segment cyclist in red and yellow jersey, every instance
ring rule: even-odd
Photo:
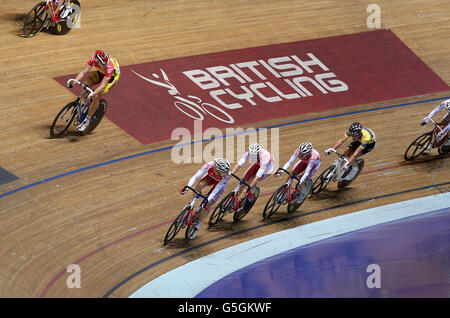
[[[79,81],[89,72],[93,65],[97,70],[89,75],[85,82],[90,87],[99,84],[99,85],[94,91],[90,108],[85,120],[77,128],[78,131],[84,131],[88,126],[90,120],[95,113],[98,107],[99,99],[108,92],[110,88],[114,86],[118,82],[120,75],[120,68],[116,59],[112,57],[106,52],[102,50],[96,50],[93,56],[88,61],[83,70],[74,78]],[[83,96],[85,99],[87,96]]]

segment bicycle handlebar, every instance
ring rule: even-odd
[[[191,190],[198,195],[207,200],[208,198],[199,192],[192,188],[188,186],[185,186],[182,190],[183,193],[186,189],[190,189]]]
[[[88,96],[88,99],[91,100],[94,92],[93,91],[89,86],[83,83],[82,83],[75,79],[69,79],[66,84],[67,87],[71,87],[71,82],[75,82],[77,84],[81,86],[85,89],[90,92]]]
[[[292,174],[288,171],[282,168],[278,168],[276,172],[277,174],[280,170],[282,171],[289,175],[290,177],[294,178],[299,181],[300,181],[300,178],[293,174]]]
[[[250,188],[250,186],[247,182],[235,175],[236,174],[231,173],[231,175],[239,181],[243,183],[243,184],[249,188]]]
[[[344,155],[338,152],[334,149],[331,149],[332,151],[336,153],[336,155],[337,155],[342,159],[348,164],[349,161],[348,160]]]
[[[430,117],[426,117],[423,119],[428,119],[430,121],[442,132],[442,128],[431,118]]]

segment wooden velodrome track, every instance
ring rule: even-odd
[[[351,122],[358,120],[376,132],[378,142],[375,151],[366,156],[364,172],[349,189],[338,194],[335,183],[325,195],[309,199],[290,220],[283,212],[275,221],[261,221],[262,210],[269,196],[283,181],[272,177],[261,185],[262,194],[252,211],[241,223],[232,224],[230,215],[215,229],[211,230],[204,224],[196,241],[186,242],[182,232],[165,248],[162,242],[168,226],[188,199],[177,192],[199,168],[200,164],[173,164],[169,151],[161,151],[61,176],[66,173],[108,161],[172,145],[174,141],[143,145],[105,118],[94,133],[84,138],[72,135],[59,139],[49,139],[49,127],[58,110],[74,96],[55,81],[54,77],[79,72],[95,48],[105,48],[117,58],[122,66],[186,56],[368,31],[366,24],[368,0],[324,1],[287,0],[283,1],[205,0],[132,0],[126,1],[82,0],[81,26],[64,36],[42,33],[31,39],[22,38],[23,17],[37,1],[1,0],[0,5],[0,166],[19,178],[0,186],[0,195],[25,187],[0,199],[0,297],[126,297],[143,285],[162,274],[185,263],[227,247],[274,232],[359,210],[449,191],[449,157],[426,156],[412,164],[403,162],[403,153],[409,143],[426,129],[419,126],[419,122],[439,101],[428,102],[288,126],[280,127],[280,162],[284,163],[301,141],[310,140],[321,153],[340,137]],[[445,0],[419,1],[404,0],[390,1],[376,1],[382,10],[382,26],[387,26],[446,83],[450,83],[449,2]],[[448,91],[434,94],[356,106],[247,125],[255,128],[372,108],[442,98],[450,95]],[[70,264],[79,264],[81,271],[81,288],[68,289],[66,267]],[[320,172],[335,158],[324,157]],[[225,191],[230,191],[235,184],[233,180]]]

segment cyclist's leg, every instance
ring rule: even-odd
[[[294,167],[293,170],[293,174],[294,174],[298,177],[304,172],[307,166],[307,163],[300,160]]]
[[[361,142],[357,141],[352,141],[348,146],[345,152],[344,151],[344,155],[346,158],[350,158],[356,150],[361,144]]]
[[[112,76],[108,83],[100,94],[96,95],[93,99],[87,116],[91,117],[94,115],[97,110],[99,104],[99,100],[105,95],[108,93],[111,88],[115,86],[119,78],[119,75],[116,75]],[[103,80],[104,75],[99,72],[101,80]]]
[[[258,163],[253,163],[246,171],[244,174],[243,178],[249,185],[253,180],[253,179],[256,175],[257,171],[259,170],[260,166]],[[245,187],[241,187],[239,191],[239,195],[241,194],[242,190]]]

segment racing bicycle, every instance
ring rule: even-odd
[[[57,12],[55,10],[59,1],[49,0],[38,2],[30,11],[25,18],[23,31],[26,38],[34,37],[44,28],[48,29],[52,28],[56,34],[61,35],[67,34],[74,26],[78,19],[81,11],[81,7],[79,1],[75,0],[70,0],[71,11],[64,19],[61,16],[65,9],[65,5],[66,1],[63,2],[60,8]]]
[[[443,130],[439,125],[439,124],[434,121],[431,118],[425,117],[434,124],[435,127],[430,131],[421,135],[414,140],[408,147],[405,152],[404,157],[405,160],[408,161],[414,160],[416,158],[426,151],[430,151],[432,149],[432,145],[436,143],[436,135]],[[438,153],[441,155],[446,154],[450,152],[450,138],[447,137],[447,139],[442,145],[438,147]]]
[[[352,183],[358,176],[362,170],[364,166],[364,160],[360,158],[356,160],[355,164],[351,165],[348,169],[344,170],[342,168],[344,162],[348,164],[347,158],[342,154],[333,149],[331,150],[340,158],[323,171],[317,178],[314,182],[312,187],[311,194],[317,194],[323,191],[327,187],[330,182],[337,182],[337,186],[339,190],[341,190]]]
[[[206,196],[197,191],[189,186],[185,186],[181,191],[189,190],[193,191],[196,195],[189,204],[184,207],[180,213],[174,220],[167,232],[164,239],[164,245],[171,241],[178,233],[182,229],[186,228],[185,234],[185,238],[189,239],[194,229],[194,220],[198,219],[199,213],[203,208],[207,209],[208,198],[209,192]],[[201,197],[203,199],[197,209],[194,209],[196,201]]]
[[[250,188],[250,186],[245,180],[240,178],[233,174],[230,174],[239,181],[238,186],[231,192],[226,195],[216,207],[210,217],[208,224],[209,227],[212,227],[222,220],[224,216],[230,213],[234,213],[233,216],[233,221],[238,222],[249,212],[255,203],[259,195],[259,189],[257,186],[255,193],[255,197],[254,201],[250,203],[248,200],[248,196]],[[242,185],[246,185],[247,189],[246,193],[239,199],[239,191]]]
[[[280,171],[284,172],[290,176],[289,180],[278,188],[272,195],[268,201],[264,209],[263,214],[263,219],[268,219],[277,212],[281,205],[287,204],[287,212],[290,213],[295,212],[303,203],[306,199],[310,192],[312,188],[312,183],[311,179],[307,179],[304,185],[299,186],[301,179],[294,174],[282,168],[279,168],[276,173],[279,173]],[[291,185],[294,179],[298,182],[292,190]]]
[[[82,103],[82,96],[89,92],[87,100],[91,100],[93,93],[92,89],[90,89],[88,85],[82,83],[74,79],[69,79],[67,82],[68,87],[73,82],[82,87],[82,90],[76,100],[67,104],[59,111],[52,124],[50,130],[50,134],[51,138],[55,138],[62,137],[72,123],[76,126],[83,122],[89,111],[90,103],[86,104]],[[82,133],[82,135],[86,135],[93,131],[98,125],[102,119],[107,109],[107,101],[100,98],[97,110],[90,121],[89,126]]]

